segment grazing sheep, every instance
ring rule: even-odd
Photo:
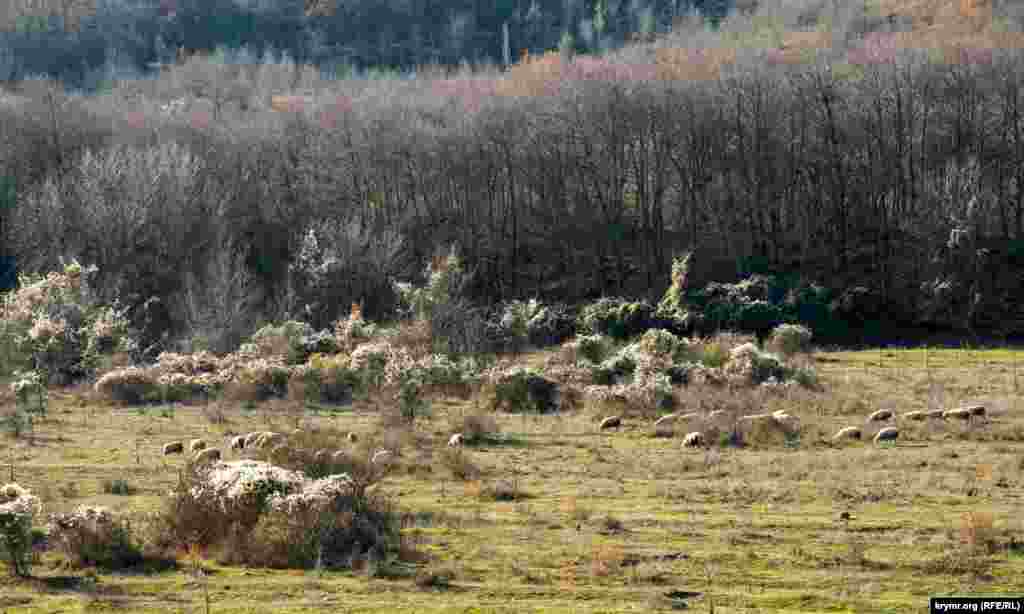
[[[271,432],[263,432],[256,441],[255,447],[259,449],[263,449],[283,443],[284,437],[281,433]]]
[[[326,450],[318,450],[314,455],[314,463],[321,463],[325,464],[330,462],[331,457],[330,453]]]
[[[220,460],[221,458],[221,453],[219,449],[215,448],[204,448],[195,453],[193,457],[193,462],[197,464],[203,464]]]
[[[244,441],[244,447],[246,448],[253,447],[263,432],[251,432],[245,436]]]
[[[451,436],[448,442],[448,447],[461,447],[464,443],[464,436],[460,433],[456,433]]]
[[[874,422],[878,422],[890,420],[894,417],[894,411],[887,409],[881,409],[874,412],[868,417],[868,421]]]
[[[727,413],[726,410],[714,410],[707,415],[707,420],[712,421],[722,418],[726,417]]]
[[[621,418],[618,416],[610,416],[603,419],[600,424],[599,429],[603,430],[611,428],[616,428],[621,426]]]
[[[178,441],[168,443],[163,446],[163,455],[178,454],[182,454],[184,449],[183,442]]]
[[[358,439],[358,435],[354,432],[349,432],[347,435],[347,440],[351,443],[355,443]]]
[[[972,416],[970,408],[956,408],[948,410],[943,413],[943,418],[952,418],[964,420],[969,420]]]
[[[927,416],[924,411],[911,411],[903,414],[902,418],[906,420],[921,421],[925,420]]]
[[[190,441],[189,447],[190,453],[195,453],[199,451],[204,450],[207,446],[206,442],[201,439],[195,439]]]
[[[230,449],[235,450],[241,450],[245,448],[246,437],[240,435],[232,438],[230,445]]]
[[[349,459],[345,451],[341,450],[337,450],[331,455],[331,459],[333,463],[338,464],[344,463]]]
[[[839,441],[847,439],[861,439],[862,435],[860,427],[850,426],[841,429],[833,436],[832,441]]]
[[[874,440],[875,443],[886,441],[895,441],[899,435],[899,431],[894,427],[887,427],[882,429],[875,435]]]
[[[685,436],[682,446],[685,448],[690,447],[700,447],[704,445],[704,438],[702,433],[698,432],[691,432]]]
[[[386,464],[390,462],[392,458],[392,455],[390,451],[383,449],[381,449],[374,453],[371,459],[371,463],[375,465],[380,464]]]
[[[985,406],[981,405],[971,405],[963,408],[968,410],[972,416],[982,417],[986,415],[986,410]]]

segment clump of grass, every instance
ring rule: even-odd
[[[440,453],[441,463],[455,478],[465,481],[478,480],[482,472],[478,466],[474,464],[467,454],[461,448],[449,448],[445,447]]]
[[[128,496],[135,494],[136,488],[123,479],[115,479],[113,480],[105,480],[102,485],[102,489],[105,494]]]

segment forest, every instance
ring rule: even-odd
[[[752,310],[761,327],[785,321],[809,323],[822,340],[849,343],[905,339],[940,330],[1006,340],[1024,333],[1021,263],[1024,254],[1024,137],[1021,117],[1020,18],[1006,5],[937,2],[925,16],[892,2],[871,8],[843,4],[779,3],[749,13],[735,12],[714,28],[699,13],[676,19],[675,30],[610,50],[584,54],[569,46],[523,56],[507,67],[429,64],[414,73],[331,75],[289,56],[226,46],[180,58],[151,78],[113,78],[91,95],[68,88],[53,76],[39,75],[13,84],[1,108],[4,251],[20,272],[44,271],[71,257],[99,266],[105,298],[121,297],[138,325],[147,322],[154,339],[204,334],[226,349],[255,324],[302,316],[321,327],[359,300],[372,318],[390,314],[397,302],[392,280],[419,278],[424,259],[456,247],[471,273],[465,298],[477,306],[537,296],[571,305],[607,295],[654,301],[669,287],[672,261],[688,252],[696,303],[718,305],[713,327],[744,327],[739,311]],[[755,275],[753,290],[728,285]]]

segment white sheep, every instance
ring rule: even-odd
[[[875,422],[886,421],[892,419],[894,416],[894,411],[887,409],[881,409],[874,412],[868,417],[868,421]]]
[[[972,416],[971,412],[969,408],[953,408],[955,409],[950,409],[943,412],[943,418],[949,418],[965,420],[969,420]]]
[[[178,454],[182,454],[184,449],[184,444],[180,441],[167,443],[163,447],[163,455]]]
[[[194,439],[190,441],[189,447],[190,453],[195,453],[205,449],[207,445],[205,441],[201,439]]]
[[[244,439],[244,447],[247,448],[252,447],[263,433],[258,431],[256,432],[252,432],[246,435]]]
[[[235,450],[241,450],[245,448],[245,443],[246,437],[241,435],[232,438],[230,445],[230,449]]]
[[[700,432],[691,432],[685,436],[682,446],[685,448],[694,447],[700,447],[704,445],[704,435]]]
[[[221,458],[221,453],[219,449],[215,448],[206,448],[200,450],[193,455],[193,462],[197,464],[203,464],[220,460]]]
[[[611,428],[616,428],[621,426],[621,417],[617,416],[610,416],[603,419],[600,424],[599,429],[603,430]]]
[[[877,432],[874,438],[875,443],[886,441],[895,441],[899,435],[898,429],[894,427],[886,427]]]
[[[861,428],[854,426],[849,426],[839,430],[832,438],[833,441],[839,441],[849,439],[861,439],[862,435]]]
[[[456,433],[451,436],[448,442],[448,447],[461,447],[464,442],[464,436],[460,433]]]

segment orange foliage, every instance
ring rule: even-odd
[[[656,62],[658,78],[670,80],[713,80],[718,78],[724,65],[736,62],[736,49],[728,47],[694,49],[690,48],[669,47],[656,50]]]
[[[525,51],[522,60],[518,63],[510,67],[505,76],[497,85],[497,91],[500,95],[513,96],[538,96],[551,95],[557,92],[563,79],[566,67],[561,55],[556,52],[549,52],[539,56],[532,57]]]

